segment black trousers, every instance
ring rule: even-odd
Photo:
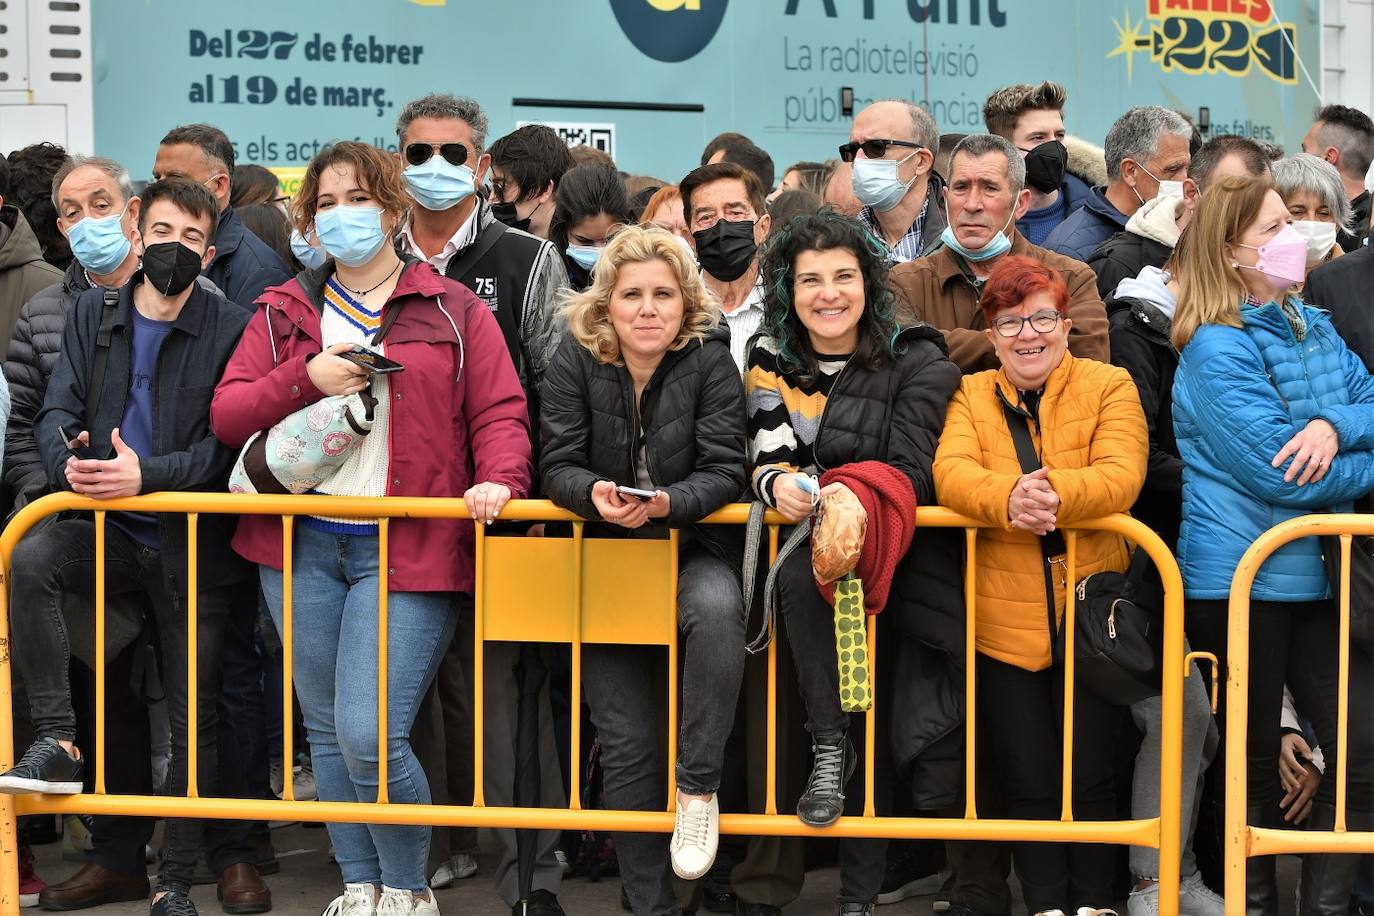
[[[1054,822],[1060,817],[1062,802],[1063,668],[1059,665],[1035,673],[981,654],[976,659],[978,735],[979,753],[989,755],[990,805],[980,805],[979,815]],[[1012,856],[1029,913],[1056,908],[1070,913],[1083,906],[1102,907],[1111,905],[1116,849],[1103,844],[1021,843],[1012,845]],[[1073,813],[1076,820],[1110,820],[1116,816],[1114,753],[1125,713],[1080,684],[1075,694],[1073,758]]]
[[[1248,805],[1272,813],[1282,795],[1277,764],[1281,738],[1280,717],[1284,685],[1291,691],[1298,714],[1311,723],[1325,760],[1325,773],[1315,798],[1319,803],[1334,804],[1337,778],[1337,748],[1339,649],[1339,615],[1332,601],[1283,602],[1251,601],[1249,628],[1250,649],[1247,751]],[[1365,652],[1352,645],[1350,653],[1350,705],[1348,805],[1352,811],[1374,812],[1374,724],[1370,717],[1370,697],[1374,696],[1374,666]],[[1223,600],[1190,600],[1186,607],[1186,630],[1194,648],[1215,653],[1223,666],[1227,663],[1227,602]],[[1222,743],[1216,760],[1224,764],[1226,729],[1226,678],[1222,677],[1217,716]],[[1217,827],[1224,825],[1224,765],[1211,768],[1217,779]]]

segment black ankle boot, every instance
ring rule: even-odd
[[[842,815],[845,796],[843,791],[855,768],[857,762],[854,750],[848,739],[841,735],[835,743],[823,743],[819,740],[813,746],[813,768],[804,791],[797,804],[798,819],[811,826],[824,827],[833,823]]]
[[[1278,895],[1276,875],[1276,862],[1273,856],[1250,858],[1246,859],[1246,916],[1278,916]],[[1269,808],[1262,806],[1251,806],[1247,811],[1247,823],[1253,826],[1264,826]]]
[[[1344,916],[1348,911],[1350,895],[1353,888],[1360,857],[1352,854],[1305,854],[1302,859],[1301,882],[1299,890],[1298,916]],[[1335,814],[1334,805],[1316,802],[1303,828],[1312,830],[1327,831],[1334,829]],[[1352,830],[1366,830],[1370,819],[1368,815],[1347,811],[1347,827]]]

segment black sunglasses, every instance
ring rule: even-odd
[[[439,144],[420,143],[416,142],[407,145],[405,149],[405,158],[410,165],[420,165],[430,160],[436,150],[450,165],[459,166],[464,164],[468,157],[468,150],[463,144],[454,142]]]
[[[857,151],[861,149],[866,157],[870,159],[878,159],[884,156],[889,146],[895,146],[916,149],[924,149],[922,145],[915,142],[891,139],[870,139],[861,143],[852,142],[841,145],[838,149],[842,161],[847,163],[854,161]]]

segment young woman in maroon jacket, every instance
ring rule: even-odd
[[[481,300],[422,261],[401,261],[390,242],[408,204],[395,158],[364,144],[344,141],[322,150],[307,168],[292,214],[301,234],[317,233],[331,260],[266,293],[214,395],[210,420],[217,436],[233,448],[322,397],[370,389],[377,402],[372,431],[317,492],[351,496],[463,496],[475,518],[493,520],[509,498],[526,495],[531,473],[527,405],[498,325]],[[368,519],[301,517],[294,536],[294,670],[321,800],[373,801],[377,793],[377,526]],[[453,631],[460,601],[469,601],[473,582],[473,530],[468,521],[397,519],[389,525],[388,793],[392,803],[429,803],[428,785],[407,739],[418,707]],[[334,824],[329,827],[346,890],[328,909],[342,916],[439,912],[425,880],[429,827]],[[238,553],[259,565],[264,595],[280,630],[283,596],[281,524],[277,518],[244,516],[233,543]],[[401,364],[404,371],[372,375],[338,355],[356,344],[368,347]],[[371,343],[382,324],[390,324],[380,343]]]

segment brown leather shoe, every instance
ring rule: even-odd
[[[272,909],[271,893],[255,866],[249,863],[239,863],[227,867],[219,874],[217,894],[224,912],[228,914],[254,914],[266,912]]]
[[[146,874],[127,874],[113,871],[93,862],[87,862],[74,874],[60,883],[47,886],[39,895],[39,904],[42,909],[53,911],[68,911],[88,908],[109,903],[144,900],[148,898],[150,889]]]

